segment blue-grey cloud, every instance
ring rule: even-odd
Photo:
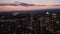
[[[25,3],[0,3],[0,6],[35,6],[35,4],[31,4]]]
[[[6,3],[7,2],[12,3],[16,1],[20,2],[31,3],[37,4],[40,5],[56,5],[54,4],[60,5],[60,0],[0,0],[0,2],[2,2]]]
[[[21,3],[18,5],[25,6],[35,6],[35,4],[31,4],[25,3]]]

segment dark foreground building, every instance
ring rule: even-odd
[[[11,11],[13,12],[0,12],[0,34],[60,34],[60,14],[59,10],[44,10],[42,11],[38,10],[40,11],[35,11],[20,13],[23,11],[19,12],[18,11],[16,12]]]

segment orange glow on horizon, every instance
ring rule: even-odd
[[[3,10],[32,10],[43,9],[50,9],[53,8],[51,9],[56,8],[60,8],[60,6],[0,6],[0,11]]]

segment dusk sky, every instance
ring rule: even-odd
[[[34,4],[38,4],[34,6],[0,6],[0,11],[11,10],[32,10],[45,9],[53,9],[60,8],[60,6],[51,6],[54,5],[60,5],[60,0],[0,0],[0,3],[12,3],[16,2],[21,3],[21,2],[23,3]],[[36,6],[38,5],[48,5],[46,6]]]
[[[18,2],[30,3],[34,4],[43,5],[60,5],[60,0],[0,0],[0,3],[4,3],[9,2],[9,3]]]

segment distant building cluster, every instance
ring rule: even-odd
[[[54,13],[56,12],[50,13],[50,12],[36,13],[12,13],[2,12],[4,13],[0,13],[0,34],[60,34],[60,13]]]

